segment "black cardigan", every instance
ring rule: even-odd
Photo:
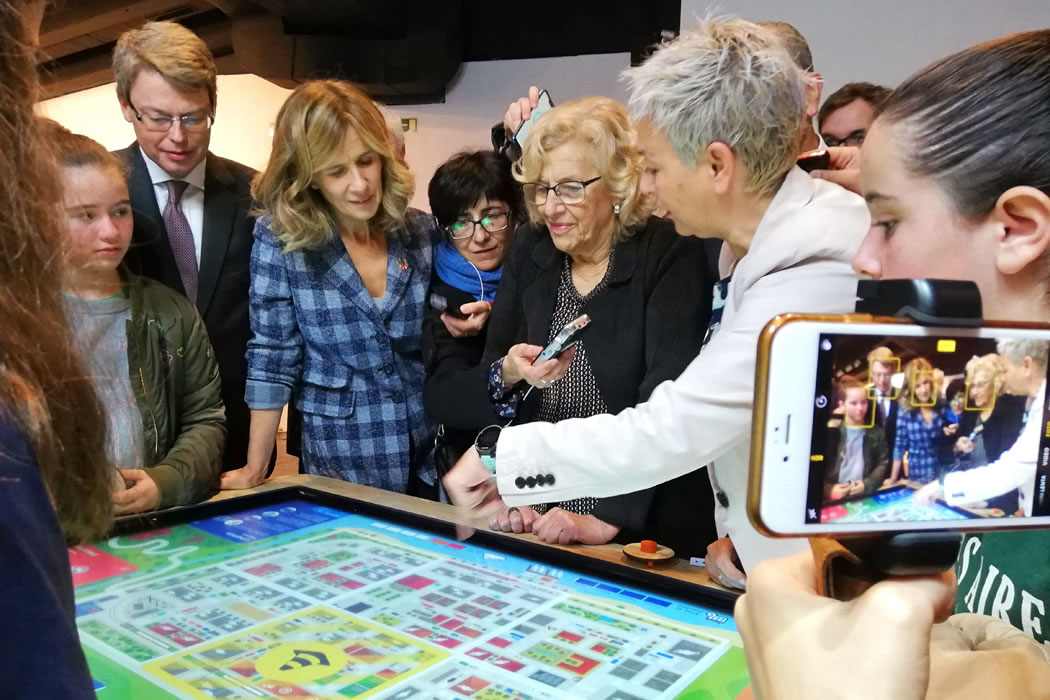
[[[605,290],[587,302],[582,311],[591,315],[591,326],[582,337],[595,378],[611,414],[645,401],[659,383],[676,378],[699,353],[710,317],[712,281],[702,241],[677,235],[671,222],[653,217],[615,248]],[[424,389],[424,405],[433,419],[451,428],[475,433],[487,425],[508,422],[495,412],[488,395],[488,368],[514,344],[525,342],[541,346],[547,344],[564,255],[555,248],[545,225],[530,224],[517,229],[504,265],[480,363],[471,369],[462,369],[470,352],[446,350],[445,359],[438,359]],[[701,551],[713,531],[713,504],[705,471],[699,471],[645,492],[641,500],[632,495],[600,500],[595,516],[625,525],[625,531],[647,529],[646,536],[680,539]],[[535,390],[517,412],[524,418],[536,414],[541,394]],[[630,513],[623,512],[628,497]]]
[[[428,302],[423,321],[422,352],[426,375],[423,391],[425,409],[432,419],[444,424],[444,443],[452,448],[455,458],[471,445],[481,429],[492,423],[504,423],[502,419],[464,429],[462,425],[458,428],[444,421],[443,417],[450,415],[455,416],[455,403],[446,403],[449,382],[454,382],[457,375],[475,368],[480,362],[485,348],[488,326],[475,336],[453,337],[440,318],[442,312],[433,308]],[[473,296],[443,281],[435,271],[432,277],[430,293],[440,295],[446,299],[450,308],[477,301]]]
[[[997,397],[991,414],[983,426],[982,433],[985,451],[990,464],[996,460],[1017,441],[1023,426],[1027,400],[1023,397],[1005,394]],[[951,440],[952,444],[961,437],[968,436],[975,428],[980,411],[963,411],[959,423],[959,429]]]

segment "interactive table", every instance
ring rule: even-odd
[[[655,698],[736,699],[750,696],[744,656],[731,614],[734,594],[682,580],[697,575],[678,565],[665,574],[615,563],[605,547],[597,557],[481,530],[465,541],[457,541],[449,507],[343,483],[334,489],[292,485],[246,496],[120,521],[109,540],[71,550],[78,627],[100,700],[119,698],[329,698],[519,700],[534,698],[581,698],[608,700]],[[378,504],[376,500],[396,501],[405,510]],[[367,501],[331,491],[353,492]]]
[[[912,522],[942,520],[963,520],[982,517],[980,513],[968,509],[950,506],[940,499],[928,507],[916,506],[911,499],[918,488],[909,484],[899,484],[892,487],[877,491],[869,496],[850,499],[823,507],[821,511],[821,523],[847,523]]]

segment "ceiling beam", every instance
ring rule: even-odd
[[[41,46],[46,47],[109,28],[114,25],[139,22],[162,14],[166,11],[183,6],[189,6],[199,10],[213,10],[213,5],[205,0],[111,0],[92,0],[91,2],[63,3],[58,10],[46,17],[40,35]]]

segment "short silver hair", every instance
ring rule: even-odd
[[[1000,355],[1005,355],[1015,365],[1020,365],[1026,356],[1031,357],[1036,366],[1042,368],[1048,365],[1048,341],[1019,338],[1008,338],[997,340],[997,350]]]
[[[635,119],[648,118],[663,134],[686,166],[695,167],[699,156],[711,143],[720,142],[729,146],[745,166],[748,189],[761,194],[773,194],[796,159],[805,104],[805,73],[797,66],[773,31],[740,19],[729,20],[709,18],[660,48],[643,64],[623,72],[630,88],[629,106]]]

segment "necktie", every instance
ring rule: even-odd
[[[170,180],[165,183],[168,191],[168,199],[162,215],[172,252],[188,299],[196,304],[198,287],[198,269],[195,244],[191,228],[181,206],[181,198],[189,183],[177,180]]]

